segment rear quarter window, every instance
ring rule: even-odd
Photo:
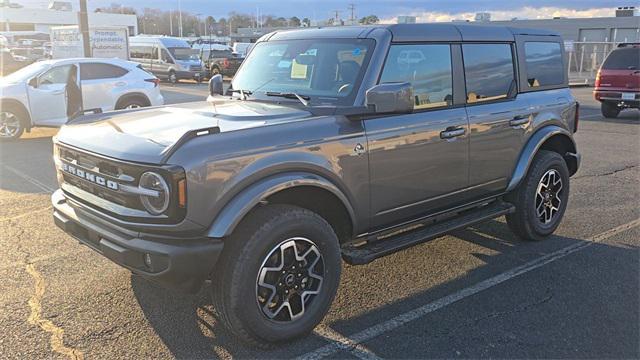
[[[640,47],[633,47],[629,48],[623,48],[612,51],[606,59],[602,66],[603,69],[616,70],[634,70],[640,68]]]
[[[524,46],[525,52],[526,69],[527,75],[527,82],[530,88],[534,88],[544,86],[549,86],[562,85],[564,82],[564,68],[562,58],[561,47],[560,43],[554,42],[525,42]]]
[[[121,67],[109,64],[103,63],[80,63],[80,74],[81,80],[90,80],[101,79],[118,78],[128,73],[128,70]]]

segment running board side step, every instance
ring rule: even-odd
[[[475,209],[469,210],[457,216],[436,224],[424,227],[392,237],[381,240],[369,241],[364,244],[359,246],[353,245],[343,245],[341,249],[343,259],[348,263],[354,265],[361,265],[369,263],[378,258],[386,256],[410,247],[436,238],[444,235],[454,230],[466,227],[481,222],[493,219],[506,214],[515,212],[515,207],[511,204],[500,201],[495,202]]]

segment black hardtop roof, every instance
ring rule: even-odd
[[[390,32],[394,42],[433,41],[513,41],[515,35],[550,36],[560,36],[553,31],[534,29],[530,29],[491,25],[467,23],[421,23],[419,24],[400,24],[356,26],[322,27],[276,31],[266,36],[265,39],[272,40],[304,39],[313,38],[375,38],[376,29],[384,29]]]

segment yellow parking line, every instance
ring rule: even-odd
[[[72,347],[66,346],[63,341],[64,331],[63,329],[57,326],[47,319],[42,317],[42,309],[41,302],[45,292],[45,282],[41,274],[38,272],[33,264],[27,264],[26,271],[31,275],[34,280],[35,287],[35,291],[28,303],[31,310],[31,313],[28,320],[32,325],[36,325],[46,332],[51,333],[50,342],[51,349],[56,352],[66,356],[71,359],[81,360],[84,358],[82,352]]]

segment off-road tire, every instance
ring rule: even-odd
[[[519,237],[525,240],[536,241],[540,241],[546,238],[556,230],[561,221],[567,206],[569,193],[569,173],[567,165],[563,157],[557,153],[552,151],[540,150],[535,156],[530,166],[526,176],[518,187],[511,193],[506,196],[506,200],[514,204],[516,208],[515,212],[506,216],[507,223],[510,229]],[[536,212],[536,195],[539,184],[546,173],[553,169],[558,173],[562,183],[562,191],[558,194],[561,201],[559,208],[548,224],[543,223]]]
[[[615,103],[603,102],[601,104],[601,112],[604,117],[609,118],[617,118],[621,110],[621,109],[617,107]]]
[[[275,343],[285,342],[305,335],[311,332],[322,319],[330,307],[338,287],[341,270],[341,257],[338,239],[332,227],[318,214],[296,206],[275,204],[258,207],[238,226],[233,234],[225,240],[225,248],[212,274],[212,297],[215,310],[223,324],[236,336],[251,345],[262,348],[269,348]],[[296,237],[304,237],[313,241],[321,253],[324,264],[324,277],[319,294],[314,297],[299,319],[287,323],[277,322],[268,318],[259,306],[256,294],[258,273],[263,266],[263,262],[272,249],[283,241]]]

